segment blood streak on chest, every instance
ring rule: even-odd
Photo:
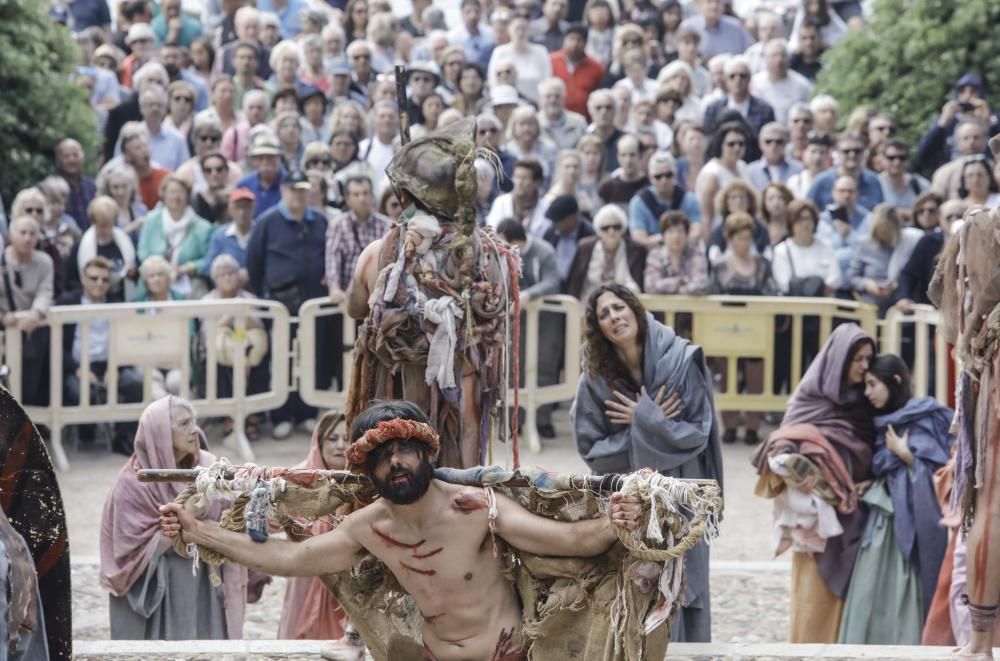
[[[383,532],[376,528],[374,524],[371,524],[370,527],[372,531],[382,542],[391,547],[407,549],[416,549],[424,544],[427,540],[421,540],[415,543],[408,543],[402,542]]]
[[[457,511],[464,514],[470,514],[476,511],[488,509],[488,504],[484,491],[474,491],[470,490],[460,492],[454,499],[452,503],[453,508]]]

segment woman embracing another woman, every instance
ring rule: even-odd
[[[864,379],[876,349],[872,337],[855,324],[842,324],[833,331],[789,399],[782,426],[771,434],[751,459],[759,474],[755,492],[774,501],[776,556],[789,548],[793,551],[789,643],[837,643],[845,598],[866,521],[865,512],[859,503],[858,484],[870,479],[875,436],[872,407],[864,395]]]

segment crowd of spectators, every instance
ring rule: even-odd
[[[50,176],[17,194],[0,218],[4,246],[0,302],[3,325],[25,333],[24,365],[36,368],[45,360],[44,316],[50,305],[253,296],[280,301],[293,311],[309,297],[343,302],[358,255],[404,212],[383,173],[399,144],[395,65],[405,66],[408,120],[414,137],[473,116],[479,145],[497,157],[500,168],[478,159],[477,218],[523,249],[523,300],[558,291],[583,298],[608,282],[651,294],[841,296],[875,303],[881,311],[926,302],[926,285],[942,242],[968,207],[997,204],[1000,174],[985,146],[1000,124],[988,105],[983,81],[973,73],[962,76],[916,146],[897,138],[893,115],[875,106],[845,107],[813,90],[823,52],[864,20],[859,2],[826,0],[774,3],[748,1],[462,0],[456,19],[447,24],[441,7],[417,0],[403,17],[385,0],[309,2],[302,0],[206,0],[201,16],[186,13],[180,0],[123,0],[113,23],[104,0],[75,1],[54,16],[68,23],[80,48],[76,80],[86,90],[105,142],[102,152],[87,154],[71,137],[58,142]],[[77,374],[80,330],[66,331],[64,400],[74,402],[81,377],[102,385],[107,355],[107,322],[90,322],[90,375]],[[274,437],[286,437],[296,424],[313,427],[317,412],[295,398],[272,416]],[[31,405],[48,403],[47,369],[25,369],[24,400]],[[761,375],[748,364],[741,380],[746,389],[759,388]],[[160,387],[177,395],[177,374],[163,369]],[[324,382],[337,378],[339,350],[332,350]],[[724,441],[735,441],[737,420],[725,420]],[[747,442],[756,442],[755,420],[746,416]],[[101,166],[95,179],[84,173],[87,161]]]

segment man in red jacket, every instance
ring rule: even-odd
[[[550,58],[553,75],[563,80],[566,85],[565,107],[569,110],[581,114],[589,119],[587,108],[587,99],[591,92],[600,87],[604,74],[604,66],[584,53],[587,40],[587,27],[581,23],[575,23],[570,26],[565,35],[562,49],[551,54]]]

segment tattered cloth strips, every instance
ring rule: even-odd
[[[700,541],[715,538],[723,503],[716,482],[679,480],[648,471],[622,476],[579,476],[550,473],[536,468],[510,471],[497,467],[480,467],[466,470],[436,469],[435,478],[452,483],[497,488],[529,511],[555,520],[572,521],[607,516],[609,486],[639,498],[644,504],[640,528],[634,531],[617,530],[622,543],[594,558],[555,558],[538,556],[511,548],[498,539],[500,558],[523,603],[522,632],[532,660],[576,659],[582,661],[644,661],[664,658],[669,640],[670,623],[683,595],[683,555]],[[221,525],[229,530],[244,531],[248,515],[243,510],[262,480],[271,499],[269,515],[287,527],[293,518],[306,519],[328,516],[346,504],[372,499],[371,486],[361,476],[339,471],[315,471],[233,466],[221,464],[201,471],[213,478],[199,479],[178,497],[179,502],[195,494],[225,498],[238,493],[232,508],[223,514]],[[421,658],[420,632],[423,622],[412,598],[402,590],[389,570],[375,558],[366,554],[350,571],[322,577],[357,627],[375,661]],[[216,564],[223,560],[219,554],[201,548],[201,559]],[[234,477],[227,488],[220,488],[218,476],[228,470]],[[601,493],[580,484],[601,485]],[[292,536],[296,542],[307,537],[309,532]]]
[[[385,238],[378,259],[379,274],[369,300],[369,314],[358,333],[346,413],[348,426],[374,399],[404,398],[423,408],[442,437],[441,466],[459,466],[462,462],[462,444],[477,444],[481,462],[489,456],[494,430],[500,431],[502,441],[510,440],[515,467],[518,463],[516,415],[507,434],[507,416],[498,411],[498,404],[505,408],[508,389],[513,388],[517,406],[519,319],[518,258],[508,245],[475,223],[476,159],[488,156],[476,146],[475,120],[469,119],[454,123],[408,144],[395,155],[385,174],[407,209]],[[462,379],[475,376],[475,396],[481,413],[477,428],[465,419]]]

